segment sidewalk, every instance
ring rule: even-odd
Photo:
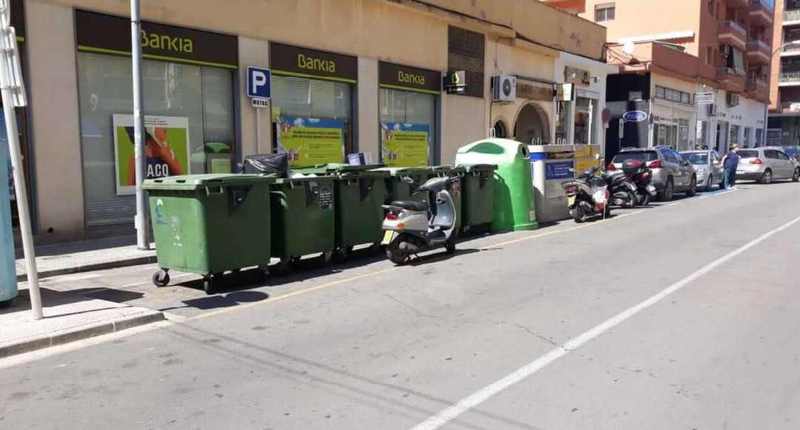
[[[0,358],[32,351],[118,331],[137,326],[163,320],[164,316],[162,312],[86,297],[75,293],[59,292],[42,288],[42,299],[46,305],[43,319],[38,321],[32,320],[27,290],[23,288],[12,307],[0,309]]]
[[[36,246],[37,266],[40,278],[44,278],[73,273],[152,263],[156,261],[155,250],[145,251],[138,250],[135,244],[135,237],[124,236]],[[23,260],[19,249],[16,262],[17,278],[19,282],[27,280],[24,258]]]

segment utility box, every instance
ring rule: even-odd
[[[456,165],[470,165],[487,164],[496,166],[493,212],[491,230],[497,232],[534,229],[538,227],[536,219],[531,172],[528,148],[523,144],[514,140],[495,138],[489,138],[472,143],[460,148],[456,154]]]
[[[10,177],[10,164],[8,142],[5,136],[5,128],[1,119],[0,122],[0,161],[0,307],[7,305],[17,297],[16,267],[15,263],[14,236],[12,228]]]

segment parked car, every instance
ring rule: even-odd
[[[703,188],[706,191],[710,191],[716,186],[722,186],[724,178],[723,175],[723,169],[720,155],[714,150],[698,150],[692,151],[681,152],[681,155],[694,166],[696,173],[698,186]]]
[[[697,181],[697,175],[694,167],[677,152],[669,147],[659,146],[652,148],[625,148],[613,158],[606,169],[611,170],[621,169],[624,162],[632,159],[646,162],[648,167],[652,170],[653,177],[652,181],[658,192],[659,200],[666,201],[672,200],[674,193],[684,193],[690,197],[696,195]]]
[[[790,179],[796,183],[800,178],[800,164],[785,153],[781,147],[761,147],[755,148],[738,149],[736,152],[741,158],[737,170],[736,176],[737,180],[754,180],[767,185],[775,180],[786,180]]]

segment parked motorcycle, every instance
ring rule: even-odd
[[[570,214],[576,223],[581,223],[590,217],[599,216],[605,218],[610,215],[610,208],[608,204],[610,195],[606,179],[600,174],[600,170],[596,167],[582,173],[573,180],[563,183],[563,187],[565,191]]]
[[[650,202],[657,194],[657,190],[652,183],[652,171],[648,168],[646,163],[640,160],[631,159],[624,162],[622,168],[623,172],[636,186],[637,206],[647,206]]]
[[[638,202],[636,185],[630,177],[623,172],[617,171],[603,173],[603,177],[609,186],[610,200],[609,204],[613,206],[628,208],[632,208],[636,206]]]
[[[386,246],[386,255],[395,265],[403,265],[409,262],[412,255],[442,247],[450,254],[454,253],[456,249],[456,208],[449,188],[457,178],[444,177],[430,178],[413,193],[427,193],[428,197],[425,201],[395,201],[383,206],[387,212],[383,223],[384,235],[382,244]],[[412,178],[402,178],[409,184],[413,183]],[[427,202],[435,202],[432,206]]]

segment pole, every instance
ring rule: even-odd
[[[27,105],[18,54],[15,29],[10,26],[10,6],[8,1],[1,1],[0,6],[0,47],[2,51],[0,57],[0,85],[7,136],[18,210],[20,231],[23,245],[28,282],[29,296],[33,318],[38,320],[43,318],[41,296],[35,254],[24,170],[20,147],[15,107]]]
[[[135,225],[137,233],[137,249],[146,250],[150,249],[150,236],[146,197],[142,185],[146,178],[145,174],[146,160],[144,149],[143,134],[141,60],[142,56],[140,38],[140,11],[139,0],[131,0],[131,31],[132,65],[133,106],[134,128],[135,165],[136,193],[136,210]]]
[[[256,144],[255,153],[260,153],[261,131],[261,109],[254,109],[256,117],[256,132],[255,136]]]

